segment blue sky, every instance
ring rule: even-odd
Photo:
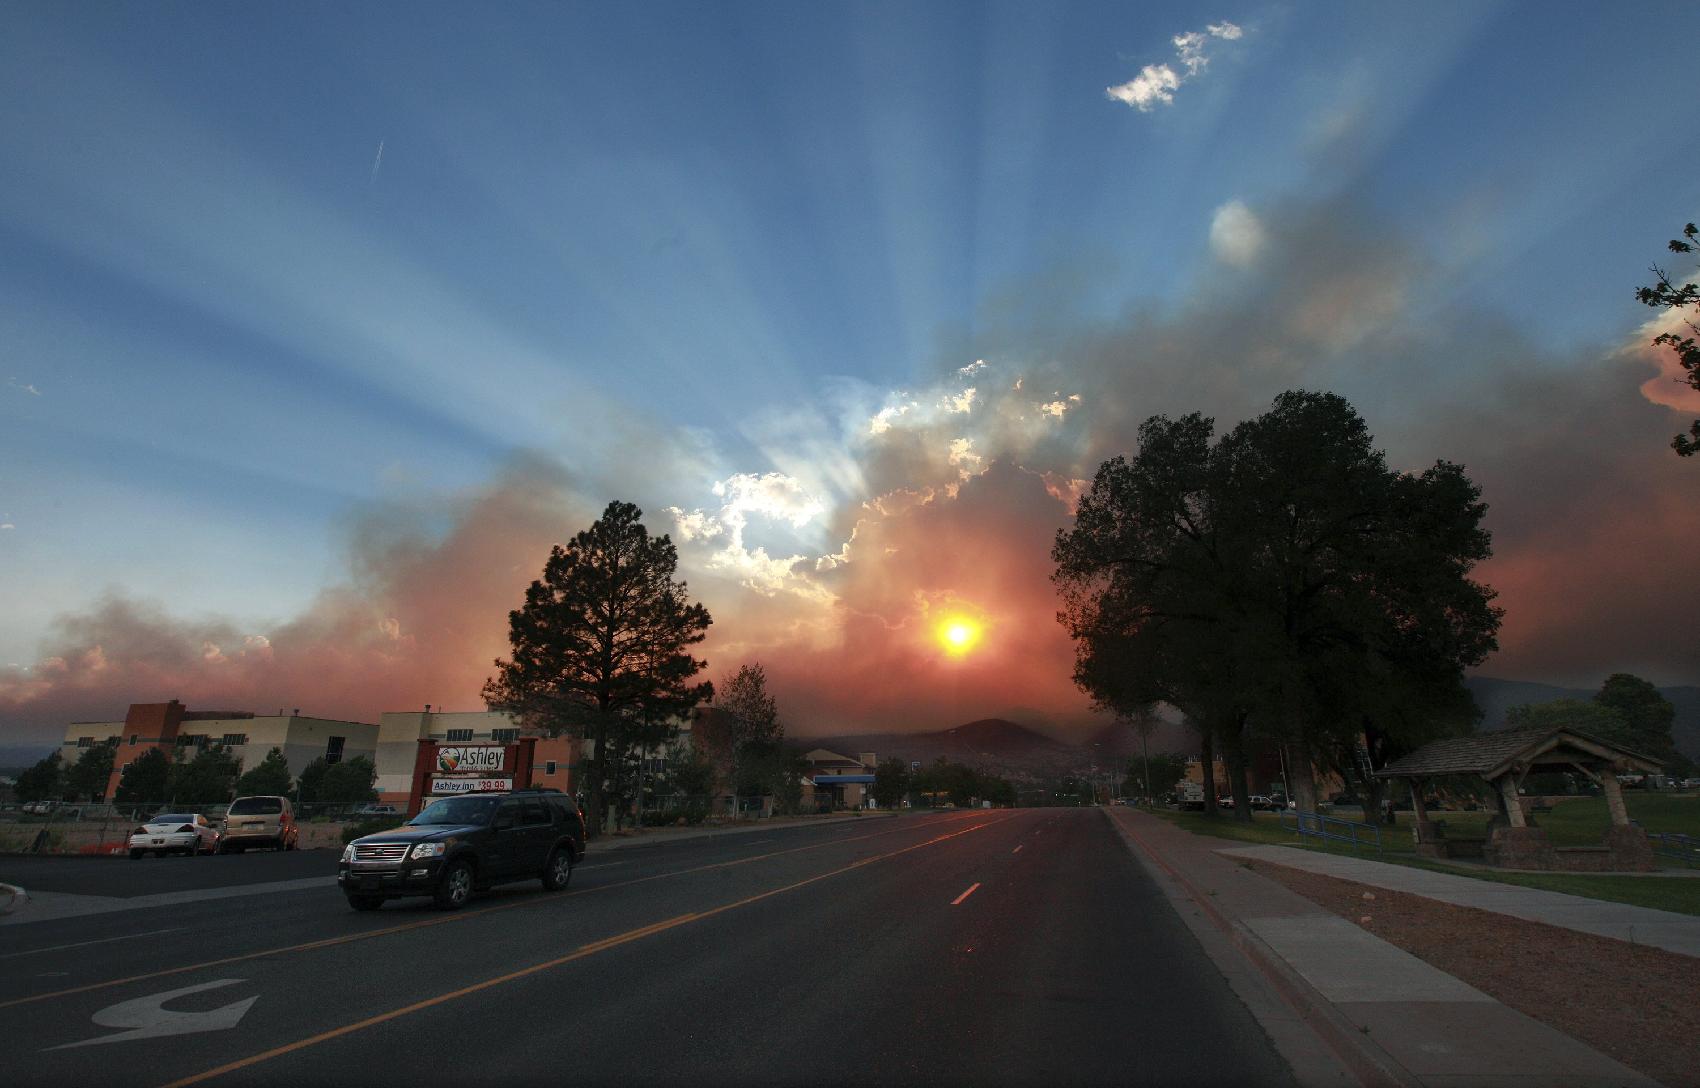
[[[350,523],[401,510],[429,542],[451,531],[457,510],[522,454],[561,464],[588,506],[627,495],[654,509],[711,510],[735,474],[783,473],[828,513],[803,519],[752,506],[773,555],[833,553],[859,505],[886,490],[857,428],[900,393],[936,386],[979,358],[1069,376],[1072,350],[1143,313],[1159,321],[1280,285],[1289,266],[1237,262],[1211,225],[1234,202],[1272,236],[1312,215],[1352,223],[1359,245],[1399,253],[1406,321],[1513,330],[1532,367],[1558,373],[1589,366],[1636,339],[1635,285],[1699,202],[1694,112],[1667,103],[1687,87],[1675,58],[1700,27],[1693,4],[1591,5],[783,4],[408,6],[12,4],[0,25],[0,525],[0,667],[35,663],[58,617],[81,614],[110,592],[258,630],[287,621],[347,577]],[[1334,366],[1396,451],[1449,456],[1410,435],[1402,390]],[[1205,64],[1146,112],[1107,96],[1150,64],[1185,73],[1174,37],[1202,32]],[[1023,449],[975,448],[1080,477],[1114,435]],[[1425,394],[1475,403],[1481,358],[1429,353]],[[1680,422],[1653,409],[1647,425],[1650,465]],[[1111,396],[1085,381],[1054,393]]]

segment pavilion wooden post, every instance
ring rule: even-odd
[[[1518,794],[1517,776],[1509,773],[1499,777],[1498,785],[1510,826],[1520,828],[1527,825]]]
[[[1620,784],[1613,768],[1604,768],[1597,779],[1602,788],[1607,804],[1611,822],[1615,826],[1628,826],[1630,822]]]
[[[1407,780],[1411,793],[1415,825],[1414,829],[1416,841],[1420,843],[1433,841],[1432,827],[1427,814],[1423,794],[1426,780],[1415,778]]]

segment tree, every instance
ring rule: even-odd
[[[171,764],[166,785],[166,799],[173,805],[215,804],[229,801],[232,797],[233,782],[240,771],[240,761],[221,744],[210,744],[199,749],[191,760],[179,759]]]
[[[483,687],[490,708],[510,712],[528,726],[551,736],[565,734],[592,739],[587,814],[592,829],[601,826],[609,757],[643,721],[679,717],[713,694],[712,684],[691,681],[707,663],[692,657],[686,649],[701,642],[712,621],[705,607],[689,602],[686,583],[674,579],[678,555],[668,536],[650,537],[636,505],[612,501],[599,519],[565,546],[554,546],[540,578],[529,586],[523,606],[509,613],[511,658],[495,662],[496,673]]]
[[[356,756],[328,766],[317,785],[316,800],[327,803],[354,804],[367,804],[377,799],[375,790],[376,770],[372,761],[364,756]]]
[[[15,791],[20,801],[28,802],[63,799],[63,760],[60,751],[56,750],[19,774]]]
[[[298,800],[304,803],[318,802],[323,799],[320,795],[325,777],[331,766],[323,756],[313,759],[302,771],[296,785]]]
[[[910,787],[911,774],[909,765],[900,758],[890,757],[879,762],[875,770],[872,794],[875,802],[881,809],[894,809],[900,806]]]
[[[1677,285],[1664,270],[1655,265],[1650,269],[1658,279],[1654,285],[1637,288],[1636,299],[1645,305],[1670,312],[1692,311],[1700,299],[1700,284],[1690,281]],[[1681,382],[1700,391],[1700,346],[1696,340],[1700,327],[1691,319],[1684,319],[1691,336],[1675,332],[1664,332],[1654,337],[1652,344],[1672,348],[1685,375]],[[1700,419],[1691,424],[1689,433],[1676,435],[1671,444],[1679,456],[1693,456],[1700,452]],[[1683,238],[1669,240],[1667,249],[1676,254],[1693,254],[1700,243],[1700,228],[1689,222],[1683,229]]]
[[[98,801],[104,798],[114,763],[114,749],[110,744],[101,743],[82,750],[77,762],[65,771],[63,784],[65,792],[74,800],[85,797],[92,801]]]
[[[1148,757],[1134,756],[1129,760],[1123,791],[1126,795],[1159,797],[1170,792],[1186,773],[1187,761],[1185,755],[1166,753]],[[1149,781],[1149,793],[1147,793],[1147,781]]]
[[[723,679],[716,700],[716,708],[723,718],[730,769],[730,783],[733,795],[733,814],[735,819],[740,811],[739,798],[753,792],[764,792],[768,784],[763,773],[749,774],[751,767],[760,768],[761,760],[757,756],[769,746],[777,745],[784,736],[776,702],[766,689],[765,669],[759,663],[742,665],[736,673]]]
[[[259,765],[241,775],[235,783],[235,793],[239,796],[268,795],[287,796],[291,794],[293,788],[288,764],[281,749],[273,746]]]
[[[1164,701],[1180,709],[1199,731],[1204,767],[1220,749],[1236,801],[1235,818],[1250,819],[1245,769],[1250,745],[1276,743],[1288,749],[1300,806],[1315,808],[1313,767],[1350,768],[1360,738],[1371,727],[1407,746],[1467,725],[1476,717],[1462,674],[1494,648],[1500,616],[1491,591],[1468,577],[1473,565],[1491,553],[1479,491],[1458,466],[1441,461],[1419,474],[1390,471],[1355,409],[1333,394],[1287,392],[1268,411],[1213,441],[1213,422],[1195,413],[1177,420],[1155,415],[1140,428],[1137,455],[1105,462],[1077,509],[1075,527],[1059,532],[1053,556],[1065,607],[1059,617],[1076,641],[1076,681],[1103,708],[1127,715]]]
[[[117,802],[129,804],[156,804],[168,801],[168,787],[171,770],[171,762],[164,749],[148,748],[124,768],[114,798]]]

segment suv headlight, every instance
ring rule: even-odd
[[[354,859],[355,851],[354,845],[351,843],[345,846],[341,859],[342,863],[349,863]]]
[[[446,851],[448,843],[438,842],[418,843],[411,852],[411,859],[416,860],[442,856]]]

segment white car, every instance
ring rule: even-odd
[[[129,857],[139,860],[145,853],[152,852],[162,857],[168,853],[179,852],[189,855],[218,853],[220,838],[219,832],[200,813],[163,813],[155,816],[134,830],[129,840]]]

